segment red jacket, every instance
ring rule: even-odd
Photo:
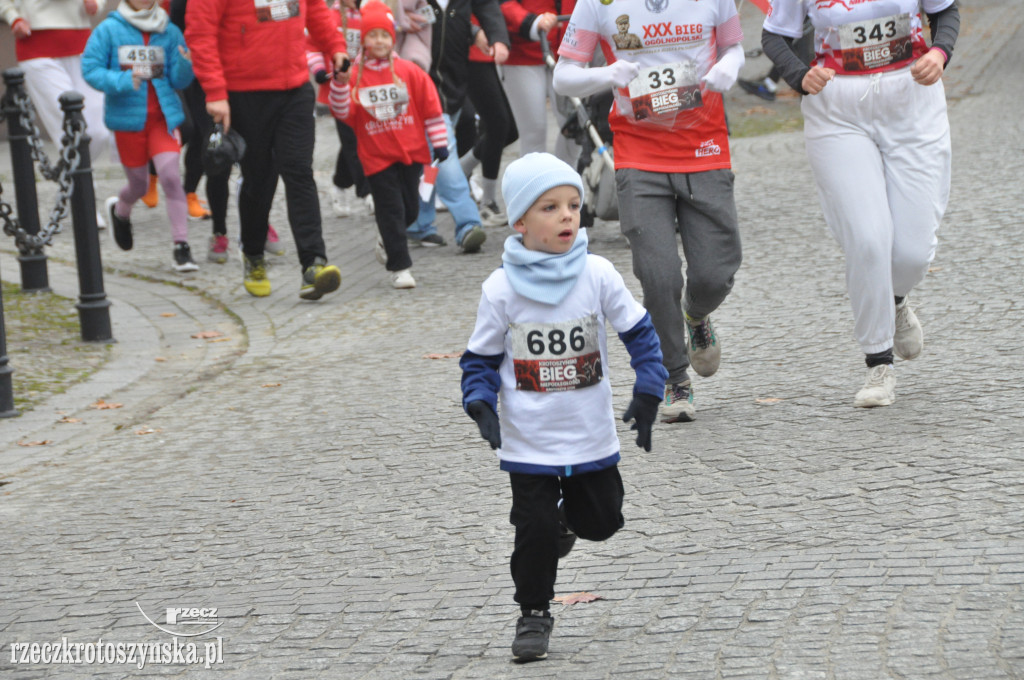
[[[539,42],[530,39],[529,32],[539,15],[550,12],[559,15],[571,15],[575,5],[575,0],[501,0],[501,7],[511,38],[510,54],[506,64],[511,66],[544,64],[543,53]],[[557,49],[561,42],[566,22],[561,22],[556,28],[549,32],[548,41],[551,46],[551,54],[557,61]]]
[[[357,152],[366,175],[373,175],[396,163],[406,165],[414,163],[430,164],[431,152],[427,142],[427,134],[435,146],[447,146],[446,131],[439,96],[432,80],[426,73],[412,62],[394,56],[395,75],[403,81],[408,91],[408,106],[399,115],[384,121],[375,119],[359,102],[359,93],[354,89],[357,81],[362,89],[394,83],[391,71],[386,62],[371,61],[360,79],[361,64],[353,64],[350,84],[340,87],[336,81],[331,80],[331,103],[332,115],[352,126],[357,138]]]
[[[287,90],[296,88],[308,81],[305,29],[322,51],[329,54],[346,52],[343,35],[337,30],[337,12],[331,12],[322,0],[259,0],[259,16],[254,0],[190,0],[187,5],[185,37],[193,56],[193,68],[209,102],[226,99],[229,91]],[[276,12],[284,15],[280,20],[273,19]]]

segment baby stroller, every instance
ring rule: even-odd
[[[611,91],[587,97],[586,102],[576,97],[565,97],[577,115],[568,118],[561,130],[561,134],[575,141],[580,147],[580,155],[577,161],[577,170],[583,179],[585,188],[584,204],[581,210],[581,227],[592,227],[595,219],[614,221],[619,219],[611,141],[613,136],[608,121],[608,116],[613,100]],[[547,67],[553,71],[555,63],[546,35],[541,32],[540,43]],[[567,20],[569,16],[559,16],[559,21]]]

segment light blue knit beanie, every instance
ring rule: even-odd
[[[579,190],[581,203],[584,197],[584,186],[580,175],[571,166],[549,153],[534,152],[525,155],[509,164],[505,170],[502,180],[501,188],[509,224],[514,225],[543,193],[555,187],[566,185],[574,186]]]

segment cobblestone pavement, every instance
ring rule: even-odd
[[[602,600],[558,606],[550,660],[520,668],[508,660],[516,611],[506,562],[511,548],[507,480],[461,410],[457,360],[425,356],[460,352],[472,328],[479,284],[498,263],[504,230],[493,228],[481,254],[468,256],[449,248],[413,250],[418,289],[395,292],[372,256],[372,219],[325,217],[329,254],[346,276],[341,291],[317,303],[300,302],[294,253],[274,259],[272,297],[258,301],[243,292],[238,261],[182,278],[172,272],[163,211],[136,208],[137,249],[125,254],[103,243],[116,337],[115,360],[95,378],[20,419],[0,423],[0,506],[8,545],[0,560],[0,669],[5,677],[458,678],[951,678],[967,680],[1024,678],[1024,482],[1019,385],[1024,374],[1020,205],[1024,141],[1024,33],[1016,0],[966,2],[963,36],[947,79],[954,144],[953,191],[933,269],[914,297],[928,337],[922,358],[898,364],[898,400],[893,407],[866,411],[850,405],[864,374],[844,290],[840,253],[822,223],[798,132],[739,140],[733,149],[746,258],[734,292],[715,318],[726,352],[718,375],[697,381],[698,421],[654,428],[654,452],[638,451],[622,425],[627,528],[604,544],[579,543],[559,573],[558,595],[587,590]],[[197,631],[166,617],[167,608],[216,608],[217,631],[192,638],[204,643],[222,637],[223,664],[209,670],[187,665],[33,665],[16,663],[21,643],[173,642],[142,616],[175,633]],[[637,293],[628,250],[615,225],[597,225],[592,249],[612,259]],[[73,250],[62,235],[49,270],[56,290],[74,297]],[[625,406],[631,382],[625,350],[614,346],[611,366],[617,413]],[[100,191],[115,191],[119,174],[99,171]],[[192,223],[193,244],[200,250],[207,224]],[[327,188],[330,158],[318,158],[321,185]],[[87,408],[99,399],[124,406],[102,410]],[[190,337],[207,329],[223,334],[210,340]],[[286,224],[279,200],[273,223]]]

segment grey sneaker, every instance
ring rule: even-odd
[[[448,245],[443,237],[435,232],[421,238],[410,236],[407,239],[410,244],[428,247],[440,247]]]
[[[685,322],[688,334],[688,343],[687,347],[689,361],[695,372],[702,377],[710,377],[719,369],[721,353],[720,345],[709,316],[695,323],[687,316]]]
[[[548,611],[531,610],[528,615],[521,616],[518,620],[516,626],[516,634],[512,647],[513,660],[518,663],[525,663],[546,658],[554,619]]]
[[[480,225],[475,225],[466,233],[459,245],[464,253],[474,253],[478,252],[485,241],[487,237],[486,233]]]
[[[919,356],[923,348],[923,329],[913,310],[908,306],[909,297],[904,297],[903,301],[896,306],[895,330],[893,350],[897,357],[906,360],[911,360]]]
[[[864,385],[856,394],[854,406],[860,408],[869,408],[894,404],[896,379],[895,372],[891,364],[882,364],[869,369],[867,378]]]
[[[688,379],[685,383],[666,385],[664,397],[660,412],[663,417],[663,422],[673,423],[678,422],[690,422],[695,420],[694,398],[691,383]]]

